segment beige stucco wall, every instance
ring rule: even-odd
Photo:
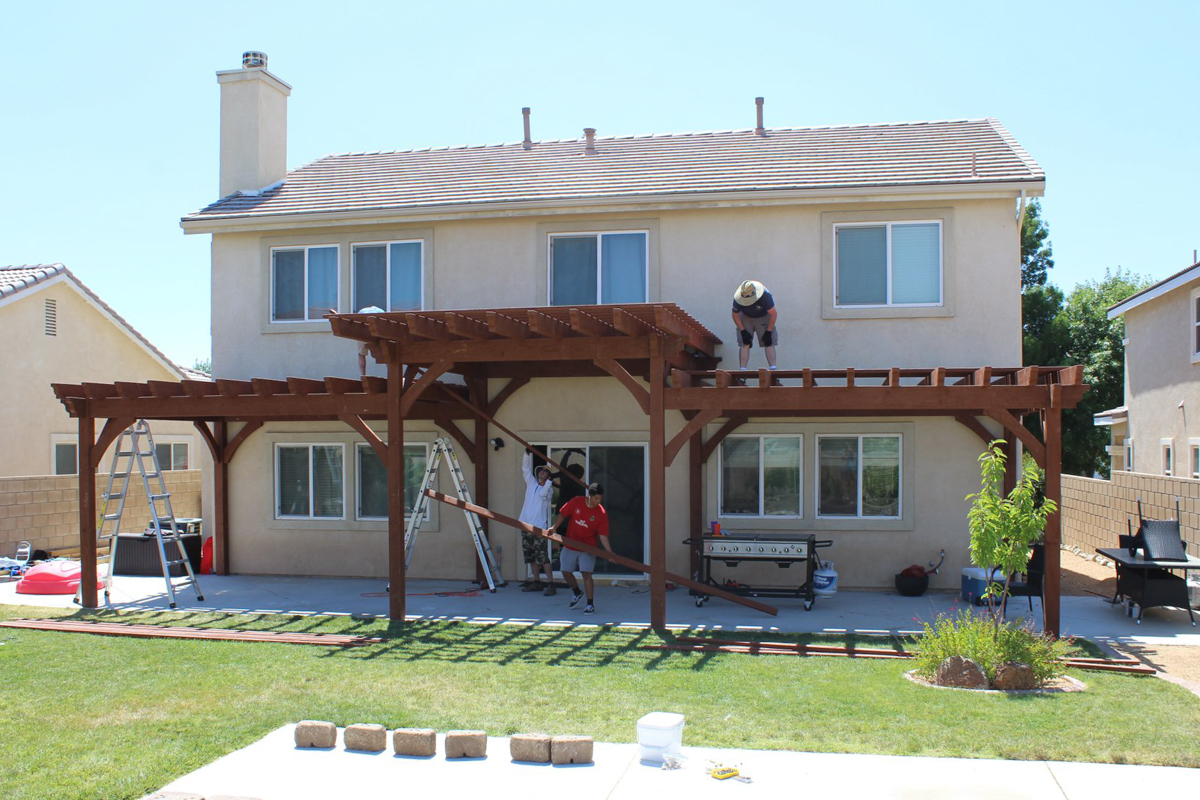
[[[0,444],[0,476],[39,476],[53,473],[51,440],[56,434],[75,442],[79,426],[68,414],[51,389],[51,383],[178,380],[178,375],[173,373],[64,278],[0,305],[0,371],[5,377],[0,383]],[[187,422],[155,422],[153,432],[173,441],[189,441],[192,467],[205,457],[193,427]],[[47,336],[45,330],[45,302],[48,298],[57,301],[57,336]],[[111,452],[103,458],[101,469],[108,471]]]
[[[432,309],[535,306],[547,303],[547,242],[549,233],[606,230],[649,230],[649,300],[676,303],[728,342],[732,291],[741,279],[755,277],[770,287],[779,305],[780,368],[1020,365],[1020,271],[1015,209],[1012,199],[936,200],[928,202],[788,205],[435,221],[213,235],[213,354],[215,374],[229,378],[357,376],[356,344],[331,336],[326,323],[270,323],[271,247],[332,244],[340,247],[340,312],[353,311],[350,260],[352,243],[420,238],[425,244],[425,305]],[[890,587],[895,573],[912,563],[925,563],[946,549],[946,564],[932,586],[953,590],[968,559],[964,495],[977,489],[980,439],[952,419],[857,419],[751,423],[738,433],[782,431],[804,435],[805,519],[786,523],[785,530],[812,531],[837,543],[823,557],[834,559],[843,587]],[[358,436],[344,425],[273,424],[248,438],[231,466],[231,562],[234,572],[387,576],[386,523],[353,520],[355,489],[351,455]],[[832,267],[829,243],[833,221],[943,219],[945,305],[935,309],[846,314],[830,308]],[[871,524],[814,519],[815,436],[819,433],[859,433],[895,430],[904,436],[904,517],[897,521]],[[535,381],[507,400],[498,419],[530,441],[554,443],[647,442],[647,419],[623,388],[613,380]],[[274,445],[281,442],[341,443],[346,447],[346,519],[338,522],[274,520]],[[412,576],[469,579],[475,574],[475,554],[460,512],[441,508],[423,529],[411,566]],[[686,448],[667,473],[668,570],[688,573],[688,493]],[[491,508],[515,516],[523,495],[519,447],[511,441],[505,450],[488,452]],[[518,533],[493,523],[491,536],[507,579],[523,577]],[[705,522],[716,517],[716,458],[705,472]],[[430,441],[441,433],[429,423],[406,427],[406,442]],[[684,424],[680,414],[667,416],[668,438]],[[799,580],[768,567],[770,582]],[[718,354],[736,365],[736,351],[726,343]],[[439,488],[452,489],[444,475]]]
[[[940,549],[947,551],[944,570],[931,581],[934,588],[953,589],[958,585],[960,568],[969,564],[965,496],[979,487],[974,462],[984,446],[977,436],[952,420],[925,418],[795,422],[753,421],[738,430],[737,434],[798,433],[804,436],[803,466],[804,518],[797,520],[723,520],[725,531],[813,532],[835,544],[821,556],[835,561],[843,587],[890,587],[893,575],[910,564],[936,560]],[[344,426],[315,424],[266,425],[245,442],[232,463],[231,556],[235,573],[353,575],[386,579],[387,558],[386,523],[353,519],[356,488],[352,454],[361,437]],[[645,417],[629,395],[614,380],[590,379],[537,381],[517,391],[502,408],[503,423],[531,441],[554,445],[647,442]],[[903,519],[874,522],[815,519],[815,444],[817,434],[896,433],[903,435]],[[345,448],[345,521],[274,520],[274,445],[286,443],[341,443]],[[412,577],[470,580],[475,574],[475,555],[462,513],[447,507],[433,508],[433,519],[422,527],[409,572]],[[688,574],[688,550],[681,541],[698,532],[688,527],[687,449],[667,471],[666,536],[668,570]],[[492,431],[508,441],[499,452],[489,448],[490,508],[513,517],[519,513],[525,487],[520,472],[521,446],[500,431]],[[518,531],[493,522],[491,540],[506,580],[524,578]],[[745,582],[794,584],[800,573],[743,565],[729,575]],[[703,525],[717,517],[716,456],[707,467]],[[414,423],[406,428],[405,443],[430,442],[441,433],[430,424]],[[439,491],[454,493],[444,466],[438,482]],[[668,438],[682,427],[682,418],[668,415]],[[469,482],[473,482],[473,464],[461,457]],[[386,425],[372,424],[373,429],[385,433]]]
[[[1193,298],[1200,289],[1200,280],[1178,288],[1132,309],[1125,314],[1126,336],[1126,404],[1128,408],[1128,436],[1134,439],[1134,472],[1162,475],[1162,439],[1169,439],[1173,442],[1176,476],[1190,476],[1190,444],[1200,445],[1200,360],[1193,361],[1191,349],[1195,334],[1192,317]]]
[[[45,550],[52,553],[79,548],[78,478],[74,476],[31,476],[16,478],[0,478],[0,555],[12,557],[20,540],[29,541],[35,549]],[[202,478],[199,469],[164,473],[164,482],[171,495],[172,508],[178,519],[196,517],[200,515]],[[141,532],[148,526],[150,514],[141,481],[136,479],[130,482],[127,501],[120,523],[120,532]],[[98,475],[96,481],[97,499],[107,489],[108,475]],[[112,532],[111,524],[105,532]]]
[[[1062,476],[1062,541],[1065,546],[1078,548],[1089,556],[1099,547],[1111,548],[1119,545],[1118,536],[1128,534],[1130,518],[1136,533],[1138,516],[1137,501],[1142,500],[1142,514],[1149,519],[1176,519],[1176,497],[1179,502],[1179,516],[1183,538],[1188,542],[1187,551],[1193,555],[1200,551],[1200,480],[1125,472],[1115,472],[1109,481],[1066,475]]]
[[[355,242],[422,238],[426,248],[426,306],[436,309],[546,305],[548,232],[637,229],[650,230],[650,301],[676,302],[724,340],[731,340],[729,308],[734,287],[747,276],[762,280],[772,291],[780,308],[780,367],[1017,366],[1021,359],[1019,253],[1013,202],[1005,200],[938,202],[776,206],[434,222],[304,230],[288,234],[218,234],[213,241],[213,342],[215,374],[229,378],[357,375],[356,344],[330,336],[327,323],[270,323],[270,247],[323,244],[340,246],[340,311],[352,312],[350,245]],[[828,247],[822,239],[838,214],[855,213],[860,217],[888,220],[904,217],[944,219],[946,308],[856,319],[831,319],[821,299],[832,292]],[[719,355],[736,362],[734,350],[726,343]]]

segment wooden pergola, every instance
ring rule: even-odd
[[[718,369],[718,338],[674,303],[649,303],[593,306],[456,310],[329,315],[333,334],[366,343],[375,360],[386,365],[387,378],[308,378],[54,385],[56,394],[79,424],[80,520],[84,607],[96,607],[95,473],[104,450],[135,419],[191,420],[207,442],[215,464],[214,570],[225,575],[231,568],[228,512],[228,465],[242,442],[268,421],[341,421],[360,433],[379,455],[388,472],[389,616],[402,621],[405,615],[403,421],[430,420],[453,437],[475,465],[474,492],[479,505],[488,506],[487,429],[506,400],[532,379],[612,376],[628,390],[648,418],[650,618],[655,629],[666,625],[666,470],[688,444],[690,530],[697,530],[702,518],[703,466],[726,436],[752,417],[951,416],[986,441],[995,438],[979,420],[988,416],[1025,447],[1046,472],[1046,496],[1060,503],[1061,410],[1076,406],[1086,389],[1080,367],[1053,367],[725,371]],[[1059,634],[1059,516],[1055,514],[1046,529],[1045,629]],[[1023,415],[1040,414],[1045,441],[1039,440],[1020,423]],[[666,438],[667,412],[679,412],[687,422],[674,437]],[[386,441],[374,433],[367,421],[386,419]],[[706,440],[705,427],[722,419],[725,423]],[[489,397],[489,381],[507,381]],[[458,425],[463,419],[474,424],[469,433]],[[106,420],[98,438],[95,420]],[[453,374],[462,383],[442,381]],[[699,564],[693,552],[692,575]]]

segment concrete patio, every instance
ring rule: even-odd
[[[915,598],[888,592],[838,590],[832,597],[818,597],[811,611],[805,611],[802,600],[758,598],[780,610],[774,617],[714,597],[698,608],[686,589],[674,589],[667,596],[667,618],[669,627],[778,632],[856,632],[865,634],[914,632],[941,614],[968,607],[956,593],[930,592]],[[452,620],[488,624],[551,625],[614,625],[644,627],[649,626],[649,595],[645,583],[597,584],[595,615],[584,615],[581,608],[569,609],[570,592],[562,587],[554,597],[522,592],[515,583],[491,593],[465,581],[408,581],[408,620]],[[177,591],[177,610],[270,613],[387,616],[388,599],[385,581],[353,578],[204,575],[200,579],[206,600],[199,602],[190,587]],[[1104,642],[1134,642],[1149,645],[1200,646],[1200,629],[1192,626],[1184,609],[1149,608],[1141,624],[1102,597],[1063,597],[1061,603],[1063,634]],[[112,606],[123,611],[169,608],[162,578],[119,576],[113,581]],[[0,583],[0,603],[58,607],[75,607],[71,596],[16,594],[16,582]],[[1030,619],[1028,602],[1020,597],[1010,604],[1009,619]],[[1035,598],[1032,622],[1040,629],[1041,605]]]

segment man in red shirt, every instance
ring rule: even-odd
[[[593,483],[587,487],[586,496],[572,498],[563,505],[550,527],[554,529],[565,520],[569,521],[564,533],[564,546],[560,553],[560,565],[563,576],[574,594],[569,607],[574,608],[587,596],[583,614],[594,614],[594,587],[592,575],[597,557],[572,547],[572,541],[577,541],[594,547],[598,545],[612,553],[608,537],[609,525],[607,513],[601,504],[604,492],[601,484]],[[574,574],[577,569],[583,576],[584,593],[580,589]]]

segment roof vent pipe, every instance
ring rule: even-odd
[[[522,111],[523,118],[524,138],[522,143],[523,149],[528,150],[532,148],[530,116],[531,109],[523,106]]]
[[[585,154],[593,155],[597,153],[595,146],[595,140],[596,128],[584,128],[585,143]]]
[[[256,51],[243,52],[242,63],[243,69],[256,68],[267,69],[267,56],[265,53]]]
[[[755,98],[756,108],[756,122],[755,135],[761,136],[765,136],[765,130],[763,122],[764,112],[763,108],[764,104],[764,98],[762,97]]]

